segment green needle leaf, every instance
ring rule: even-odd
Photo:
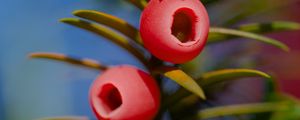
[[[60,20],[62,22],[75,26],[86,30],[104,37],[123,48],[130,52],[132,54],[140,60],[145,65],[147,65],[147,61],[142,53],[137,50],[133,45],[129,43],[129,40],[115,32],[101,25],[96,24],[92,23],[82,20],[74,18],[65,18]]]
[[[275,32],[285,31],[296,30],[300,30],[300,24],[295,22],[283,21],[272,21],[274,22],[260,23],[251,23],[242,25],[238,27],[238,29],[243,31],[256,33],[260,33]]]
[[[95,69],[100,70],[106,70],[107,68],[107,66],[102,65],[98,62],[96,60],[86,59],[80,59],[71,57],[63,54],[55,53],[37,52],[39,53],[32,53],[28,56],[31,58],[38,58],[54,60],[68,63],[72,64],[86,67]]]
[[[269,79],[267,80],[272,80],[272,77],[267,74],[260,71],[248,69],[224,69],[226,70],[211,71],[213,72],[204,73],[196,82],[200,85],[201,85],[203,89],[207,89],[208,86],[211,85],[226,81],[233,80],[235,80],[239,78],[250,77],[261,77]],[[190,93],[185,90],[186,89],[181,88],[169,97],[172,100],[167,100],[168,104],[168,106],[176,103],[180,101],[186,97],[190,95]]]
[[[78,10],[73,12],[73,14],[76,16],[90,20],[110,27],[122,33],[130,38],[139,44],[142,45],[142,43],[141,39],[139,35],[139,31],[134,27],[124,20],[121,19],[112,15],[97,11],[93,10]]]
[[[206,86],[207,86],[222,82],[226,81],[233,80],[240,78],[249,77],[262,77],[267,79],[271,79],[272,77],[265,73],[257,70],[247,69],[223,69],[225,70],[211,71],[213,72],[204,73],[200,79],[196,81],[199,82],[201,85]]]
[[[134,5],[141,10],[142,10],[147,6],[148,2],[145,0],[125,0],[127,1]]]
[[[201,98],[204,99],[206,99],[205,95],[201,87],[197,84],[195,80],[181,70],[177,70],[179,69],[175,70],[172,70],[165,73],[164,74],[164,75],[172,80],[173,80],[187,90],[195,94]]]
[[[211,27],[210,30],[210,32],[208,40],[208,44],[214,43],[217,42],[226,41],[231,38],[234,37],[242,37],[251,39],[255,40],[268,44],[272,45],[285,51],[289,51],[289,50],[288,46],[287,46],[283,43],[274,39],[270,38],[260,35],[254,33],[246,32],[238,30],[225,28]]]
[[[197,118],[203,119],[207,119],[210,118],[226,116],[231,115],[240,115],[249,114],[262,113],[271,112],[282,111],[288,108],[288,107],[285,102],[275,102],[271,103],[256,103],[252,104],[234,105],[224,106],[212,108],[206,109],[199,112],[198,111]]]
[[[56,117],[42,118],[38,120],[88,120],[88,118],[87,117],[73,116],[65,116],[63,117]]]
[[[300,104],[299,99],[295,98],[292,96],[282,94],[278,94],[274,96],[275,98],[275,100],[280,101],[276,99],[279,99],[288,103],[289,107],[284,111],[279,111],[272,114],[270,120],[299,120],[300,118]]]

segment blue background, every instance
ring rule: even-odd
[[[87,116],[94,119],[88,103],[88,93],[89,87],[92,81],[100,72],[72,66],[58,62],[43,60],[32,60],[28,59],[27,55],[32,52],[42,51],[49,52],[57,52],[86,58],[90,58],[98,60],[105,64],[111,65],[122,64],[130,64],[142,67],[138,61],[122,49],[102,38],[98,36],[62,23],[58,22],[59,18],[72,17],[72,11],[80,9],[90,9],[97,10],[112,14],[128,21],[137,27],[140,13],[138,9],[123,0],[0,0],[0,83],[0,120],[28,120],[53,116],[68,116],[72,115],[81,116]]]

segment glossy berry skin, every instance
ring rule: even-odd
[[[208,15],[205,8],[199,0],[151,0],[145,9],[142,14],[140,26],[140,30],[141,36],[145,46],[153,55],[162,60],[173,63],[182,63],[187,62],[193,59],[200,53],[204,46],[206,42],[209,30],[209,20]]]
[[[90,102],[94,112],[99,120],[152,120],[155,116],[159,109],[160,101],[160,97],[159,88],[154,79],[148,74],[143,71],[136,68],[132,66],[124,65],[110,68],[101,74],[94,82],[91,87],[90,92]]]

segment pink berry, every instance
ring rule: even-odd
[[[206,42],[209,30],[209,18],[205,8],[199,0],[151,0],[145,9],[142,14],[140,27],[140,31],[142,39],[146,48],[155,56],[160,59],[168,62],[177,63],[182,63],[187,62],[193,59],[200,53],[204,46]]]
[[[125,66],[118,66],[110,68],[102,74],[96,79],[91,87],[90,94],[90,102],[94,112],[98,119],[113,120],[150,120],[154,118],[159,109],[160,101],[160,97],[159,88],[154,79],[148,74],[143,71],[131,66],[123,65]]]

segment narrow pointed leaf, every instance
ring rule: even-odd
[[[210,30],[210,32],[208,40],[208,44],[210,44],[212,43],[226,41],[233,37],[241,37],[256,40],[267,44],[272,45],[285,51],[289,51],[289,47],[283,43],[274,39],[257,34],[249,32],[246,32],[238,30],[225,28],[213,27],[211,27]]]
[[[296,30],[300,30],[300,24],[295,22],[283,21],[272,21],[274,22],[260,23],[254,23],[244,24],[238,27],[238,29],[243,31],[257,33],[261,33],[276,32],[285,31]]]
[[[267,12],[276,12],[286,8],[293,4],[296,4],[296,1],[288,1],[282,2],[278,4],[270,4],[270,1],[266,0],[248,0],[250,1],[241,2],[241,4],[237,4],[232,7],[231,11],[234,10],[236,7],[243,8],[238,11],[229,15],[230,17],[230,19],[226,20],[221,20],[226,22],[221,26],[230,26],[242,21],[248,18],[253,18],[257,15],[261,15]]]
[[[234,80],[239,78],[252,77],[262,77],[267,79],[271,79],[271,76],[263,72],[257,70],[247,69],[224,69],[226,70],[211,71],[213,72],[204,73],[200,79],[196,81],[199,82],[201,85],[206,86],[207,86],[222,82],[227,81]]]
[[[272,80],[271,76],[270,76],[267,74],[260,71],[249,69],[224,69],[226,70],[211,71],[213,72],[204,73],[200,78],[196,80],[197,83],[202,86],[203,89],[207,89],[208,86],[222,82],[233,80],[235,80],[239,78],[252,77],[262,77],[268,79],[269,81]],[[171,100],[166,101],[169,102],[168,105],[169,106],[176,103],[189,96],[191,94],[185,90],[181,88],[169,97]]]
[[[224,106],[212,108],[201,110],[203,111],[198,112],[197,117],[199,119],[205,119],[219,117],[227,116],[231,115],[235,115],[254,114],[261,113],[272,112],[281,111],[286,109],[288,107],[285,102],[274,102],[272,103],[258,103],[250,104],[234,105]]]
[[[32,53],[28,56],[31,58],[38,58],[54,60],[64,62],[71,64],[82,66],[95,69],[100,70],[106,70],[107,68],[106,66],[102,65],[98,62],[94,60],[88,59],[83,59],[71,57],[63,54],[54,53],[50,53],[40,52],[38,53]]]
[[[164,74],[164,75],[177,83],[187,90],[195,94],[201,98],[204,99],[206,98],[204,93],[201,87],[197,84],[195,80],[181,70],[177,70],[179,69],[175,70],[172,70],[165,73]]]
[[[142,10],[147,6],[148,2],[145,0],[125,0],[127,1],[134,5],[141,10]]]
[[[63,117],[56,117],[42,118],[38,120],[88,120],[88,118],[87,117],[73,116],[65,116]]]
[[[293,96],[281,94],[278,94],[274,96],[278,98],[274,98],[277,99],[282,99],[280,100],[284,101],[288,103],[288,108],[286,110],[282,111],[274,112],[276,113],[272,114],[270,120],[299,120],[300,118],[300,102],[298,98],[294,98]]]
[[[129,40],[115,32],[101,25],[96,24],[92,23],[82,20],[74,18],[63,18],[65,19],[61,19],[61,23],[62,22],[78,27],[86,30],[104,37],[116,44],[125,49],[135,56],[136,57],[143,63],[146,65],[147,65],[146,59],[145,59],[144,55],[135,48],[134,47],[134,46],[129,43]]]
[[[139,31],[134,27],[124,20],[119,18],[112,15],[97,11],[93,10],[78,10],[73,12],[73,14],[76,16],[90,20],[110,27],[122,33],[138,43],[138,44],[142,45],[142,43],[141,39],[139,35]]]

